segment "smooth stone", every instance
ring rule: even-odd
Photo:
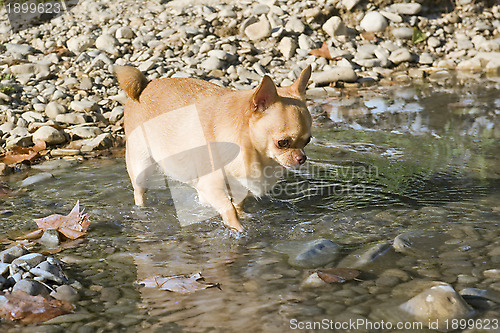
[[[62,131],[58,130],[53,127],[49,126],[43,126],[34,132],[32,138],[33,142],[40,140],[44,141],[48,145],[55,145],[60,144],[66,142],[66,138],[63,133]]]
[[[411,62],[414,60],[413,56],[407,48],[401,48],[391,52],[389,59],[390,61],[397,65],[403,62]]]
[[[408,27],[399,27],[401,28],[396,28],[392,30],[392,34],[395,38],[408,40],[412,39],[413,35],[413,29]]]
[[[32,279],[22,279],[15,284],[12,290],[13,293],[17,291],[22,291],[32,296],[36,296],[39,295],[44,296],[44,297],[49,295],[49,290],[44,285],[37,281]]]
[[[55,247],[59,245],[60,243],[59,233],[57,230],[53,229],[49,229],[44,231],[42,236],[38,241],[43,245],[47,247]]]
[[[428,52],[424,52],[419,55],[419,63],[425,65],[432,65],[434,61],[434,57],[429,53]]]
[[[115,123],[122,119],[124,115],[124,107],[120,106],[116,106],[118,107],[113,108],[109,117],[109,121],[114,124]]]
[[[350,11],[362,0],[341,0],[341,3],[344,8],[348,11]]]
[[[69,39],[66,43],[68,50],[78,55],[79,54],[94,46],[95,44],[94,39],[89,35],[78,35],[80,36],[73,37]]]
[[[30,78],[37,74],[39,74],[43,72],[47,72],[49,71],[49,67],[48,65],[32,63],[27,63],[25,64],[21,64],[10,66],[9,69],[10,73],[19,76],[27,75],[26,78]]]
[[[346,34],[346,28],[344,23],[340,17],[336,16],[333,16],[327,20],[323,25],[322,28],[326,33],[332,37],[333,37]]]
[[[419,14],[423,6],[419,3],[396,3],[388,7],[388,10],[399,14],[410,15],[415,15]]]
[[[82,152],[78,149],[60,148],[58,149],[53,149],[50,151],[50,155],[54,157],[67,156],[71,156],[80,155],[81,153]]]
[[[483,272],[483,276],[486,278],[499,279],[500,277],[500,269],[489,269],[484,271]]]
[[[315,84],[322,85],[326,85],[332,82],[342,81],[347,82],[354,82],[358,79],[357,75],[353,69],[348,67],[334,67],[334,68],[320,72],[315,72],[311,74],[311,79]]]
[[[318,276],[317,272],[315,272],[310,275],[301,283],[301,287],[304,288],[317,288],[329,285],[324,281]]]
[[[262,17],[258,22],[251,24],[247,27],[244,29],[246,35],[249,39],[253,41],[257,41],[268,37],[271,35],[271,26],[268,20],[264,17]]]
[[[95,138],[91,139],[82,140],[82,147],[80,150],[83,152],[89,152],[94,150],[98,150],[110,148],[112,146],[113,142],[111,134],[107,133],[103,133]]]
[[[379,259],[384,257],[393,251],[393,247],[388,243],[381,243],[372,246],[355,251],[342,259],[338,264],[337,267],[352,268],[360,268],[375,262]]]
[[[45,108],[45,113],[49,118],[54,119],[58,116],[57,115],[66,113],[67,111],[65,106],[58,103],[54,101],[52,101],[48,103]]]
[[[473,59],[469,59],[463,60],[457,64],[456,68],[457,70],[472,71],[481,72],[483,69],[483,65],[479,59],[477,58],[471,58]]]
[[[289,31],[290,32],[297,33],[299,34],[304,33],[306,27],[304,23],[298,18],[294,16],[292,16],[288,21],[285,26],[285,30]]]
[[[278,49],[286,59],[289,59],[293,57],[297,48],[297,43],[295,39],[291,37],[283,37],[279,43],[278,45]]]
[[[97,103],[93,101],[89,100],[82,100],[78,101],[73,101],[71,102],[69,107],[75,111],[80,112],[86,112],[95,111],[98,107]]]
[[[57,287],[55,291],[51,292],[50,295],[51,296],[59,300],[62,300],[68,302],[73,303],[79,300],[81,298],[80,297],[77,291],[72,287],[68,285],[64,285]]]
[[[216,57],[208,57],[208,58],[201,62],[200,67],[208,71],[217,70],[217,69],[221,69],[225,66],[225,62],[222,60]]]
[[[331,240],[327,239],[320,239],[312,241],[303,244],[298,253],[289,257],[289,263],[293,266],[308,268],[313,268],[325,265],[337,259],[339,250],[339,246]]]
[[[475,312],[456,291],[449,284],[441,282],[435,282],[432,287],[420,293],[398,307],[416,320],[425,323],[439,321],[441,325],[438,328],[443,329],[446,320],[461,319],[470,317]]]
[[[37,122],[41,122],[41,123],[45,122],[45,117],[41,114],[37,112],[33,111],[28,111],[22,113],[21,117],[30,123]]]
[[[20,184],[20,187],[25,187],[33,185],[53,178],[53,174],[46,172],[42,172],[44,173],[39,173],[28,177],[23,180]]]
[[[15,259],[20,257],[28,253],[28,252],[25,248],[20,245],[18,245],[7,249],[0,252],[0,261],[3,263],[10,263]]]
[[[78,139],[85,139],[94,138],[103,133],[101,129],[99,127],[93,126],[77,126],[79,127],[72,128],[70,131],[71,134]]]
[[[56,325],[68,323],[80,322],[84,322],[95,317],[91,314],[87,313],[71,313],[69,314],[61,315],[51,319],[44,322],[44,325]]]
[[[23,56],[26,56],[33,53],[35,50],[32,46],[25,44],[10,43],[6,43],[5,46],[7,52],[12,53],[17,53]]]
[[[96,40],[95,45],[97,49],[104,51],[111,54],[118,55],[118,52],[117,47],[119,43],[117,39],[115,37],[108,34],[104,34],[99,36]]]
[[[368,12],[363,18],[360,23],[360,27],[364,30],[368,32],[380,32],[384,31],[388,24],[387,20],[383,15],[378,12],[372,11],[373,12]]]
[[[45,256],[42,255],[38,253],[30,253],[23,255],[16,259],[12,261],[11,265],[22,267],[23,265],[27,265],[31,267],[35,267],[36,266],[40,263],[45,260]]]
[[[83,124],[87,123],[88,118],[85,114],[81,113],[67,113],[65,114],[61,114],[57,115],[55,120],[58,122],[70,124]]]
[[[132,29],[131,28],[127,26],[123,26],[123,27],[118,28],[115,33],[115,37],[118,39],[131,39],[134,37],[134,33]]]

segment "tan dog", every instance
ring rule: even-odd
[[[226,225],[237,231],[243,230],[238,217],[244,198],[250,193],[260,196],[272,187],[280,176],[278,171],[303,164],[306,159],[303,149],[311,138],[311,117],[305,103],[305,92],[311,73],[311,66],[304,69],[295,83],[289,87],[277,88],[269,76],[264,76],[259,86],[255,90],[237,91],[221,87],[203,80],[186,78],[174,78],[154,79],[150,83],[138,69],[126,66],[114,66],[118,81],[129,97],[125,107],[124,125],[127,139],[126,150],[127,169],[134,189],[135,205],[144,205],[147,178],[153,165],[160,165],[168,176],[190,184],[197,190],[200,200],[209,204],[218,211]]]

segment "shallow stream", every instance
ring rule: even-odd
[[[308,159],[306,166],[291,173],[277,185],[270,196],[248,202],[245,208],[249,215],[242,219],[248,230],[240,240],[232,239],[217,217],[181,228],[169,190],[151,191],[148,209],[133,206],[133,197],[123,158],[94,160],[80,163],[71,160],[49,161],[27,172],[4,179],[13,187],[18,186],[20,179],[45,168],[55,175],[53,179],[33,185],[24,195],[0,200],[0,238],[13,237],[34,229],[33,219],[56,213],[67,214],[78,199],[92,220],[87,240],[74,248],[66,249],[55,255],[66,263],[66,273],[83,284],[76,313],[40,327],[25,327],[21,331],[74,332],[291,332],[295,324],[318,321],[347,322],[351,320],[391,320],[381,307],[388,309],[402,303],[414,284],[423,281],[449,282],[458,293],[466,288],[477,288],[500,294],[500,274],[485,276],[484,271],[498,269],[500,264],[500,82],[482,80],[450,83],[430,83],[408,86],[344,90],[341,96],[313,99],[313,113],[324,125],[315,127],[311,144],[307,147]],[[405,251],[385,250],[359,268],[362,272],[359,280],[313,288],[302,286],[312,269],[293,266],[281,249],[321,238],[330,239],[341,247],[338,258],[322,267],[348,267],[365,249],[381,244],[392,244],[395,237],[406,232],[412,239]],[[169,276],[201,272],[206,281],[220,284],[220,288],[212,288],[186,295],[136,286],[135,281],[154,275]],[[499,296],[478,312],[475,318],[500,318]],[[360,327],[356,330],[342,329],[338,332],[402,332],[406,330],[381,330]],[[1,330],[18,331],[20,326],[0,322]]]

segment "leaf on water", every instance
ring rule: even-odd
[[[427,39],[428,36],[416,27],[413,28],[412,42],[415,44],[416,44],[423,41]]]
[[[8,300],[0,308],[0,317],[14,321],[19,321],[25,324],[40,323],[61,315],[72,312],[74,308],[73,305],[67,302],[51,298],[47,299],[42,296],[32,296],[22,291],[17,291],[3,295]]]
[[[75,239],[81,237],[85,235],[89,225],[90,221],[87,215],[80,211],[79,204],[78,200],[76,204],[70,213],[66,216],[58,214],[54,214],[47,217],[38,219],[34,219],[40,229],[46,230],[49,229],[56,229],[60,232],[67,237],[71,239]]]
[[[345,268],[329,268],[327,269],[322,269],[317,271],[318,276],[326,283],[343,283],[347,281],[355,279],[360,274],[360,270]]]
[[[137,282],[139,285],[150,288],[158,288],[164,290],[185,294],[209,288],[217,287],[220,288],[220,285],[217,283],[206,283],[200,273],[189,275],[181,275],[168,277],[158,276],[153,276]]]
[[[321,47],[322,48],[313,49],[308,53],[310,54],[319,57],[323,57],[330,60],[332,59],[328,46],[329,45],[325,42],[324,41]]]

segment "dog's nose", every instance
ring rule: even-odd
[[[301,164],[305,163],[306,159],[307,159],[306,155],[302,154],[300,156],[299,154],[296,158],[297,162],[301,165]]]

